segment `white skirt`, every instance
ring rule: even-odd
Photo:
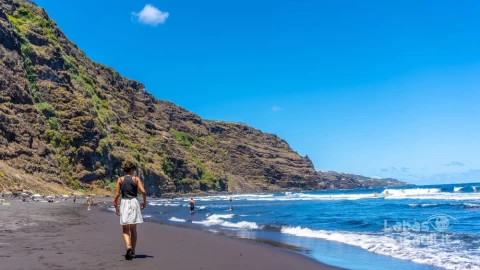
[[[122,199],[120,205],[120,224],[123,225],[136,224],[143,223],[143,218],[141,212],[140,205],[137,199]]]

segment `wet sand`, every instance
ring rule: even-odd
[[[339,269],[322,264],[307,257],[292,252],[251,241],[242,240],[198,230],[171,226],[148,222],[139,225],[138,231],[137,258],[128,262],[124,258],[125,250],[118,217],[113,213],[103,211],[97,206],[93,206],[91,211],[87,211],[87,207],[81,201],[53,203],[10,201],[10,206],[0,205],[0,270],[26,269],[155,269],[188,270],[192,269],[213,270],[254,270],[286,270],[297,269],[306,270]]]

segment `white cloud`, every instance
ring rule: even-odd
[[[163,12],[152,5],[148,4],[139,12],[137,14],[136,12],[132,12],[132,16],[140,22],[140,23],[149,25],[156,26],[159,24],[163,24],[169,16],[169,12]]]
[[[282,108],[278,106],[273,106],[272,109],[273,112],[276,112],[282,110]]]

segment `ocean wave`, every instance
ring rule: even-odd
[[[480,186],[473,186],[469,187],[428,188],[384,189],[375,196],[374,190],[369,193],[365,193],[365,191],[358,193],[345,193],[341,194],[335,193],[321,192],[321,194],[297,192],[285,192],[278,194],[254,194],[228,195],[222,195],[199,197],[195,197],[194,199],[201,202],[224,201],[228,201],[230,197],[235,201],[312,201],[323,200],[327,201],[350,200],[377,199],[409,199],[413,198],[420,199],[444,199],[471,200],[480,199]],[[182,199],[185,203],[190,199]],[[461,197],[456,197],[457,195],[461,195]]]
[[[464,203],[463,205],[467,208],[480,208],[480,204],[468,203]]]
[[[169,221],[178,222],[187,222],[185,221],[187,220],[174,217],[170,217],[172,218],[168,219]]]
[[[282,227],[281,232],[285,234],[294,235],[299,237],[316,238],[343,243],[349,245],[356,246],[374,253],[385,255],[418,263],[426,264],[449,269],[480,269],[480,254],[460,249],[464,242],[460,240],[453,241],[449,244],[449,248],[434,246],[419,246],[416,241],[404,241],[416,236],[412,234],[404,236],[401,241],[391,235],[377,234],[360,234],[348,232],[317,230],[299,227]],[[453,244],[457,248],[451,248]]]
[[[469,186],[467,187],[454,187],[453,190],[455,192],[459,192],[470,193],[474,192],[472,193],[478,192],[478,187],[474,186]]]
[[[231,197],[233,201],[238,200],[258,199],[263,198],[269,198],[274,196],[274,194],[241,194],[237,195],[219,195],[213,196],[195,197],[194,199],[197,201],[228,201]],[[186,201],[190,201],[187,199],[183,200]]]

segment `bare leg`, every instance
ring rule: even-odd
[[[136,244],[137,240],[137,237],[136,224],[131,224],[130,227],[131,241],[132,249],[132,253],[136,254],[135,253]]]
[[[129,228],[129,225],[122,225],[123,235],[123,239],[124,237],[125,244],[127,248],[131,246],[131,240]]]

